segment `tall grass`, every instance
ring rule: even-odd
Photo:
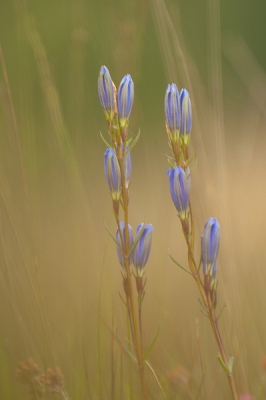
[[[110,211],[109,193],[104,180],[103,165],[104,146],[98,133],[106,131],[97,96],[97,79],[99,67],[103,64],[110,66],[114,80],[118,82],[121,76],[130,73],[134,79],[136,95],[130,131],[133,137],[141,127],[141,138],[132,153],[133,167],[130,205],[133,225],[144,219],[154,224],[153,246],[146,272],[148,283],[143,309],[144,346],[148,348],[159,330],[158,338],[149,356],[146,377],[151,399],[224,399],[230,396],[225,376],[217,360],[217,350],[207,322],[201,311],[194,282],[171,262],[168,252],[186,266],[186,248],[170,196],[166,174],[167,164],[164,154],[168,152],[164,123],[163,102],[165,88],[168,82],[174,82],[190,91],[193,107],[192,151],[198,154],[198,163],[193,175],[192,199],[196,224],[196,254],[200,259],[200,235],[207,217],[216,216],[221,224],[221,244],[219,256],[219,306],[224,309],[219,321],[228,353],[235,356],[234,371],[238,393],[250,393],[258,399],[265,398],[265,332],[263,319],[265,312],[264,268],[265,196],[264,184],[265,73],[244,40],[233,36],[225,36],[220,21],[218,2],[211,2],[201,13],[209,24],[208,45],[203,42],[205,58],[202,63],[197,61],[186,38],[183,15],[193,13],[183,5],[156,0],[149,2],[89,2],[72,0],[67,3],[40,4],[22,1],[1,5],[1,36],[0,101],[0,261],[0,399],[29,399],[27,388],[16,381],[16,370],[20,361],[33,357],[42,372],[59,367],[64,377],[64,391],[73,399],[136,399],[139,395],[137,368],[124,347],[130,346],[125,308],[119,296],[123,289],[120,271],[113,243],[104,226],[115,232],[116,227]]]

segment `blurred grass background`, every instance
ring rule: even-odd
[[[166,85],[171,81],[190,90],[193,106],[193,124],[191,154],[198,153],[198,164],[194,173],[192,199],[196,221],[197,253],[199,257],[200,234],[208,217],[218,217],[222,232],[219,266],[219,304],[226,307],[221,318],[221,328],[228,354],[235,356],[234,372],[239,393],[248,392],[265,399],[263,359],[266,355],[265,316],[266,247],[265,243],[266,197],[265,184],[265,101],[266,85],[265,20],[266,6],[264,1],[181,1],[64,0],[48,1],[3,0],[0,8],[0,194],[0,399],[28,399],[27,390],[15,380],[17,363],[31,356],[43,370],[58,365],[65,377],[65,388],[72,399],[138,399],[138,381],[136,372],[128,357],[114,340],[111,329],[126,341],[127,331],[124,307],[119,297],[122,292],[121,277],[113,242],[105,230],[104,223],[114,232],[115,228],[109,195],[103,172],[103,154],[106,148],[99,136],[99,130],[107,137],[106,126],[98,100],[97,79],[100,66],[107,65],[117,86],[124,74],[130,73],[135,82],[135,101],[129,130],[134,137],[141,128],[141,138],[132,153],[133,170],[131,187],[130,220],[134,229],[143,220],[154,225],[153,247],[146,273],[148,279],[144,307],[144,339],[147,349],[156,334],[160,320],[159,338],[148,360],[161,381],[176,399],[224,399],[230,397],[225,376],[216,358],[217,352],[208,322],[201,312],[195,283],[171,262],[168,252],[186,267],[186,250],[178,219],[170,198],[166,174],[167,164],[165,154],[169,153],[165,132],[163,102]],[[151,370],[147,367],[147,380],[154,399],[165,398]],[[134,392],[130,396],[130,378]],[[188,377],[189,385],[181,382]]]

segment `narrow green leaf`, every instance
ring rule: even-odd
[[[218,359],[218,360],[226,374],[229,374],[230,372],[222,359],[220,354],[219,353],[217,357]]]
[[[118,334],[113,333],[115,338],[116,338],[116,339],[122,346],[125,351],[132,359],[135,363],[137,363],[137,359],[136,358],[131,352],[122,342],[119,336],[118,335]]]
[[[208,313],[209,313],[209,309],[206,307],[205,306],[202,302],[200,298],[198,298],[198,300],[202,308]]]
[[[140,128],[136,137],[130,145],[128,151],[131,151],[137,143],[140,137]]]
[[[112,235],[107,226],[105,223],[104,221],[104,225],[108,233],[115,243],[120,249],[123,253],[123,250],[121,246],[117,242],[114,236]]]
[[[180,268],[189,274],[192,275],[192,273],[190,271],[183,267],[178,263],[177,262],[173,257],[169,254],[170,257],[173,262]]]
[[[110,144],[106,141],[101,132],[100,133],[101,138],[107,147],[107,148],[111,148]]]
[[[159,379],[151,365],[148,361],[145,361],[145,362],[148,366],[152,372],[156,380],[156,381],[158,384],[165,398],[167,398],[167,396],[165,390],[163,388],[162,384]]]
[[[188,162],[189,165],[195,157],[195,161],[194,164],[191,169],[190,174],[192,174],[192,173],[196,167],[198,160],[198,156],[196,153]]]
[[[225,303],[224,305],[219,313],[217,317],[217,319],[218,321],[223,312],[226,307]]]
[[[174,169],[174,163],[176,161],[168,156],[167,157],[167,161],[170,167],[170,168]]]
[[[200,310],[204,316],[207,316],[205,317],[209,318],[209,315],[202,310]]]
[[[119,296],[123,303],[126,307],[127,309],[127,305],[122,296],[120,292],[119,291]]]
[[[158,338],[160,330],[160,324],[158,320],[158,329],[156,335],[153,340],[146,353],[144,356],[143,361],[145,362],[147,359],[155,344]]]
[[[234,356],[230,356],[228,362],[228,368],[230,373],[232,373],[234,360]]]

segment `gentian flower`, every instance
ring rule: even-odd
[[[179,138],[179,133],[181,121],[180,109],[179,100],[179,93],[176,84],[169,84],[166,89],[164,105],[165,111],[165,117],[167,125],[168,128],[172,135],[172,140],[177,141]]]
[[[121,232],[122,238],[122,244],[120,238],[119,230],[117,228],[116,235],[116,240],[117,242],[121,247],[123,250],[125,247],[125,224],[124,222],[120,222],[119,224]],[[120,248],[117,245],[117,254],[120,265],[124,268],[125,268],[125,259],[126,255],[124,255]],[[133,243],[133,234],[131,226],[128,223],[129,241],[129,249],[132,247]],[[129,259],[129,266],[131,265],[132,261],[132,251],[128,257]]]
[[[176,166],[174,169],[170,168],[168,169],[167,174],[169,177],[169,182],[172,199],[177,210],[180,218],[182,220],[186,219],[188,216],[190,196],[190,171],[187,167],[186,173],[180,166]]]
[[[113,149],[109,148],[105,151],[104,158],[104,169],[106,178],[113,200],[119,200],[121,192],[121,175],[119,163],[116,155]]]
[[[118,114],[120,122],[121,127],[124,127],[128,125],[128,120],[132,109],[134,98],[134,84],[132,79],[130,75],[129,74],[125,76],[124,76],[121,82],[118,90],[117,101]]]
[[[150,254],[152,238],[153,226],[150,224],[145,224],[143,223],[137,226],[136,237],[135,241],[138,238],[138,242],[137,243],[133,251],[133,263],[137,270],[137,272],[138,276],[142,276],[144,267],[146,264],[148,260]],[[140,233],[140,235],[139,239],[138,237],[139,235]]]
[[[217,271],[217,259],[219,247],[220,239],[220,227],[218,222],[216,218],[209,218],[205,225],[201,243],[202,255],[202,262],[204,275],[210,275],[215,279]]]
[[[101,106],[103,109],[107,118],[111,120],[113,116],[116,111],[116,89],[111,77],[109,71],[106,66],[102,66],[99,73],[98,80],[98,94]]]
[[[186,89],[182,89],[180,93],[179,99],[180,107],[181,120],[180,129],[180,134],[183,138],[183,141],[185,145],[187,145],[189,140],[192,124],[192,114],[190,97],[188,92]]]

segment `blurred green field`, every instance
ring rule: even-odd
[[[141,129],[140,140],[132,152],[133,170],[130,191],[130,222],[134,230],[143,220],[154,225],[152,252],[146,269],[147,283],[143,312],[144,324],[144,345],[148,348],[160,327],[159,337],[149,357],[146,373],[151,399],[225,400],[230,398],[227,379],[217,360],[217,349],[207,320],[201,311],[195,282],[169,260],[169,252],[182,265],[187,266],[185,243],[170,195],[166,176],[168,147],[165,129],[163,102],[166,85],[175,81],[179,88],[186,87],[191,95],[193,110],[191,154],[197,153],[198,163],[193,175],[192,196],[196,225],[196,249],[200,258],[200,236],[205,222],[210,216],[218,218],[221,226],[221,244],[219,258],[219,308],[226,306],[219,321],[228,355],[235,355],[234,372],[238,393],[251,393],[256,400],[266,399],[266,343],[265,326],[266,302],[265,235],[266,208],[265,171],[266,121],[265,104],[266,82],[265,21],[266,5],[263,1],[251,2],[206,1],[120,0],[46,0],[3,0],[0,5],[0,331],[0,400],[29,399],[27,387],[16,381],[16,370],[20,361],[32,357],[43,372],[58,365],[64,377],[64,389],[72,400],[140,399],[137,369],[114,336],[120,337],[122,343],[127,343],[126,310],[119,296],[123,292],[121,275],[114,244],[104,225],[113,233],[116,228],[103,169],[104,144],[99,135],[100,130],[108,140],[107,128],[98,100],[97,81],[100,65],[107,65],[117,86],[125,74],[130,73],[135,83],[135,97],[129,132],[134,138]]]

